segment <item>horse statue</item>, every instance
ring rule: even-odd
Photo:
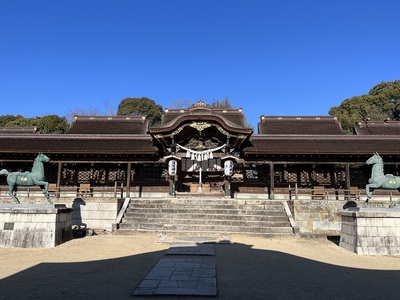
[[[367,160],[365,164],[372,165],[371,178],[369,178],[366,188],[367,199],[364,203],[363,207],[367,207],[370,199],[371,199],[373,190],[377,188],[388,189],[392,190],[396,189],[400,192],[400,176],[395,176],[391,174],[384,174],[383,160],[378,153],[374,153],[374,155]],[[400,200],[390,203],[390,207],[396,206],[400,201]]]
[[[8,195],[12,197],[16,203],[21,203],[16,196],[17,186],[33,186],[37,185],[41,187],[42,191],[48,202],[48,203],[53,204],[48,194],[48,182],[45,181],[44,170],[44,162],[48,162],[51,160],[45,155],[41,153],[35,158],[31,172],[9,172],[5,169],[0,170],[0,175],[7,175],[7,182],[9,186],[9,190]]]

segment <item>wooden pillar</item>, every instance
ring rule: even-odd
[[[130,193],[131,179],[131,163],[130,160],[127,164],[127,174],[126,183],[127,187],[126,196],[128,198],[130,197]]]
[[[269,163],[270,173],[270,199],[274,199],[274,166],[273,162],[271,162]]]
[[[57,177],[56,188],[56,197],[59,198],[60,194],[61,177],[62,169],[62,162],[60,161],[59,160],[58,165]]]
[[[296,169],[296,180],[297,186],[301,186],[301,176],[302,170],[300,170],[300,166],[301,166],[302,169],[304,167],[301,165],[298,165]]]
[[[332,165],[330,165],[330,183],[331,187],[336,188],[335,173],[334,166]]]
[[[346,162],[345,166],[346,182],[346,189],[349,190],[350,190],[351,181],[350,180],[350,169],[349,162]]]

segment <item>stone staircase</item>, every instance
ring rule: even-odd
[[[131,199],[129,205],[124,214],[117,233],[130,233],[138,231],[143,232],[155,232],[165,234],[199,235],[216,234],[232,234],[277,235],[292,235],[293,231],[283,205],[282,201],[277,200],[243,199],[237,199],[194,197],[192,198],[164,198],[160,199],[154,198],[137,198]]]

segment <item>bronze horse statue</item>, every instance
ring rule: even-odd
[[[391,174],[384,174],[383,160],[378,153],[374,153],[374,155],[367,160],[365,164],[373,165],[371,173],[371,176],[368,181],[366,188],[367,199],[364,203],[363,207],[367,207],[370,199],[371,199],[373,190],[377,188],[393,190],[397,189],[400,193],[400,176],[395,176]],[[396,206],[400,201],[400,200],[390,203],[390,207]]]
[[[16,193],[18,186],[33,186],[37,185],[41,187],[42,191],[48,202],[48,203],[53,204],[48,194],[48,183],[45,179],[44,172],[44,167],[43,163],[50,161],[49,157],[41,153],[35,158],[31,172],[9,172],[5,169],[0,170],[0,175],[7,175],[7,181],[9,188],[8,195],[12,197],[16,203],[21,203],[16,196]]]

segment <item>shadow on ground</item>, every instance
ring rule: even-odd
[[[218,299],[362,299],[399,299],[400,271],[367,270],[336,266],[307,259],[280,252],[254,249],[248,245],[235,243],[233,244],[217,244],[215,257],[217,266]],[[134,297],[130,295],[160,258],[164,257],[165,250],[137,255],[107,260],[73,263],[43,263],[1,280],[0,281],[0,299],[151,299],[198,299],[200,298],[155,296],[147,297]]]
[[[357,269],[327,264],[280,252],[251,249],[249,245],[237,244],[230,245],[217,245],[217,255],[225,258],[217,260],[218,285],[220,293],[224,293],[224,299],[359,299],[399,299],[400,270],[392,271]],[[223,274],[237,274],[237,277],[221,276]]]

